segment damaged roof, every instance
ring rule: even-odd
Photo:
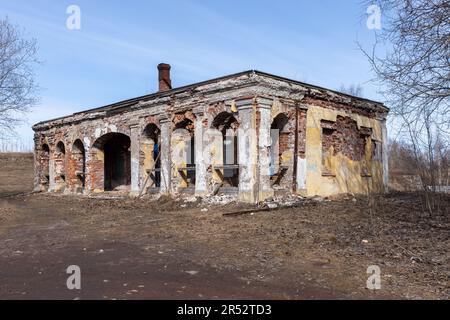
[[[232,74],[204,81],[184,86],[137,97],[95,108],[85,110],[61,117],[36,123],[32,128],[35,130],[42,125],[55,121],[62,120],[76,115],[110,111],[130,107],[140,102],[152,100],[171,96],[188,91],[194,90],[195,88],[215,83],[229,79],[236,78],[247,75],[250,79],[254,74],[262,77],[285,82],[303,87],[309,90],[314,90],[336,95],[347,97],[353,100],[372,104],[381,111],[388,112],[389,110],[383,103],[376,101],[351,95],[337,91],[291,79],[256,70],[248,70],[241,72]],[[258,80],[253,83],[257,84]]]

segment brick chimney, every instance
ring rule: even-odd
[[[170,75],[170,71],[171,67],[169,64],[161,63],[158,65],[159,77],[159,92],[167,91],[168,90],[172,89]]]

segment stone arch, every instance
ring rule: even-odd
[[[232,114],[235,118],[235,119],[239,121],[239,117],[237,112],[233,111],[232,105],[228,105],[224,102],[220,102],[215,104],[211,105],[207,108],[207,112],[208,116],[211,121],[212,122],[219,114],[223,113],[227,113]]]
[[[128,191],[131,184],[131,154],[130,149],[131,145],[131,141],[129,136],[125,134],[116,132],[111,132],[103,135],[94,142],[92,147],[91,162],[91,182],[93,191],[106,191],[121,190]]]
[[[56,147],[55,151],[57,152],[65,155],[66,151],[65,145],[63,141],[59,141],[56,145]]]
[[[239,126],[239,123],[235,115],[230,112],[226,111],[225,111],[218,113],[213,119],[211,123],[211,128],[214,128],[222,132],[223,130],[232,129],[235,131]]]
[[[175,128],[182,128],[190,124],[192,124],[195,122],[196,118],[193,112],[189,110],[184,112],[174,114],[172,118],[172,122],[173,122]]]

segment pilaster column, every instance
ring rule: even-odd
[[[160,158],[161,164],[161,175],[160,194],[170,194],[171,182],[171,155],[170,157],[171,149],[170,145],[171,141],[171,123],[170,119],[168,115],[164,115],[164,116],[160,118],[161,140],[161,151],[160,149],[161,154]]]
[[[195,196],[203,196],[207,194],[207,170],[208,160],[207,151],[208,146],[207,139],[207,128],[203,128],[203,122],[207,120],[204,118],[204,114],[203,110],[193,110],[196,117],[195,122],[194,142],[195,146],[195,164],[196,168],[195,175]]]
[[[253,98],[246,98],[235,101],[238,110],[240,122],[240,126],[238,130],[238,151],[239,173],[239,193],[238,197],[239,201],[250,203],[256,203],[258,195],[257,194],[257,166],[258,150],[256,130],[256,107]]]
[[[258,176],[258,201],[262,201],[274,195],[274,191],[271,186],[270,181],[270,153],[272,141],[271,140],[271,127],[272,121],[271,108],[274,100],[268,98],[258,97],[257,100],[257,111],[259,112],[258,135],[258,164],[257,168]]]
[[[304,131],[306,136],[306,120],[302,121],[302,114],[307,115],[308,106],[304,104],[299,103],[297,110],[298,114],[298,134],[299,136],[297,148],[297,153],[295,156],[297,157],[296,184],[296,192],[302,194],[306,194],[306,188],[307,166],[307,162],[306,155],[302,158],[300,155],[300,151],[302,143],[301,138],[300,132]],[[305,147],[306,149],[306,142]]]
[[[140,189],[140,185],[139,158],[140,150],[139,146],[140,136],[140,128],[138,123],[133,123],[129,125],[130,129],[130,136],[131,144],[130,148],[131,158],[131,185],[130,196],[138,196]]]
[[[35,133],[34,136],[34,187],[34,191],[36,192],[41,191],[41,183],[42,167],[39,160],[40,148],[40,144],[39,135]]]
[[[92,152],[93,147],[89,138],[88,137],[84,137],[82,142],[83,142],[85,150],[85,183],[84,194],[88,195],[92,193],[95,189],[95,187],[92,175],[93,175],[93,159],[95,156]]]
[[[55,171],[55,152],[54,148],[57,148],[55,147],[50,147],[50,144],[49,146],[50,150],[49,159],[49,191],[51,192],[55,192],[56,190],[56,186]]]

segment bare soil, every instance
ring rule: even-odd
[[[374,197],[371,211],[366,197],[342,196],[331,199],[307,199],[294,208],[249,212],[241,215],[223,216],[223,213],[248,209],[252,207],[232,203],[225,205],[208,205],[200,200],[192,202],[181,199],[110,199],[48,194],[32,194],[33,165],[31,155],[3,154],[0,158],[0,299],[237,299],[450,299],[450,224],[448,210],[450,198],[444,199],[443,212],[430,217],[422,211],[419,197],[412,193],[398,193]],[[82,290],[68,290],[66,286],[66,267],[77,264],[81,269]],[[377,264],[381,270],[381,290],[366,290],[367,267]]]

